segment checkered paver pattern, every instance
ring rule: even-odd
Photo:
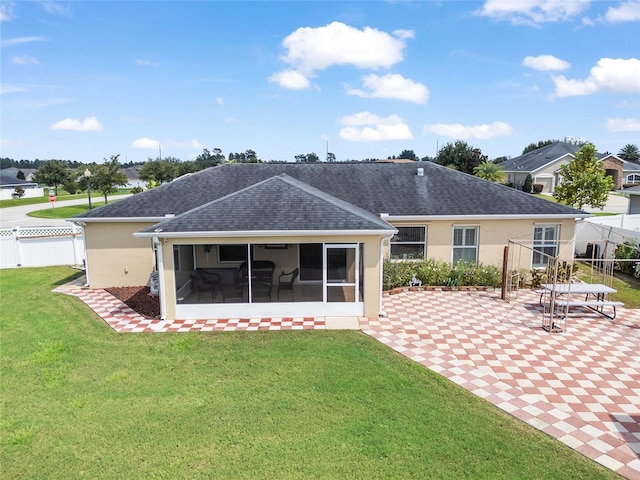
[[[140,315],[109,293],[101,289],[92,289],[84,287],[86,281],[84,276],[73,282],[59,287],[55,291],[78,297],[100,316],[109,326],[120,333],[165,332],[180,332],[245,331],[270,330],[300,330],[325,329],[325,318],[302,317],[262,318],[237,318],[203,319],[164,321],[159,319],[147,318]]]
[[[542,316],[538,294],[522,290],[511,303],[502,302],[498,292],[474,292],[408,291],[383,298],[387,317],[361,320],[361,330],[400,353],[432,370],[616,472],[631,479],[640,479],[640,311],[620,308],[614,322],[588,309],[576,308],[570,313],[565,333],[549,333],[541,328]]]
[[[588,309],[576,308],[571,313],[564,333],[549,333],[541,328],[542,317],[538,294],[522,290],[510,304],[501,300],[498,292],[407,291],[383,298],[387,317],[359,319],[362,331],[409,358],[442,375],[471,392],[629,479],[640,480],[640,310],[620,308],[613,322]],[[160,332],[325,329],[325,320],[319,317],[178,320],[167,322],[142,317],[104,290],[84,288],[85,279],[81,278],[55,290],[77,296],[118,332]]]

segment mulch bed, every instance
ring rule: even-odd
[[[148,286],[136,287],[117,287],[105,288],[105,290],[120,300],[139,314],[147,318],[160,318],[160,312],[159,297],[154,295],[150,295],[150,290]]]

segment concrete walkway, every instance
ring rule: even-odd
[[[382,298],[388,317],[359,320],[359,327],[363,332],[410,359],[426,367],[619,474],[633,480],[640,480],[640,310],[619,308],[615,322],[587,309],[576,308],[571,314],[565,333],[548,333],[541,328],[541,311],[538,294],[524,289],[511,304],[499,299],[499,292],[453,292],[431,291],[404,292]],[[356,319],[300,318],[211,319],[165,322],[155,319],[146,319],[103,290],[84,288],[84,277],[60,287],[55,291],[77,296],[118,332],[209,332],[213,331],[358,328]]]

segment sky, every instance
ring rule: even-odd
[[[119,153],[121,162],[142,162],[159,156],[193,160],[206,149],[220,148],[225,155],[253,149],[261,160],[295,161],[295,155],[314,153],[324,160],[330,151],[338,161],[384,158],[412,149],[418,157],[433,156],[445,145],[461,139],[491,158],[519,156],[527,145],[552,138],[593,142],[599,152],[618,153],[626,144],[640,145],[640,1],[540,0],[436,1],[230,1],[1,1],[0,10],[0,157],[31,160],[62,159],[97,164]]]

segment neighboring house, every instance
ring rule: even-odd
[[[5,200],[14,198],[15,189],[18,187],[22,187],[24,191],[24,194],[22,198],[32,198],[44,196],[44,189],[38,186],[38,184],[27,180],[21,180],[15,177],[5,175],[5,169],[3,169],[0,178],[0,200]]]
[[[623,181],[623,185],[630,185],[635,184],[640,185],[640,164],[638,163],[623,160],[623,175],[624,173]]]
[[[532,175],[533,183],[543,185],[542,193],[552,194],[557,186],[561,184],[562,180],[559,170],[562,165],[568,164],[575,158],[575,154],[582,146],[565,142],[557,142],[545,146],[506,161],[501,164],[507,176],[507,181],[517,189],[522,189],[528,174]],[[602,154],[597,152],[597,157],[601,160],[606,171],[614,180],[614,189],[620,189],[626,181],[625,164],[629,164],[615,155],[608,153]]]
[[[139,187],[146,190],[146,185],[144,181],[139,178],[139,173],[142,165],[135,165],[135,166],[124,168],[123,171],[126,174],[128,182],[125,188],[130,188]]]
[[[626,188],[618,192],[629,195],[629,201],[628,214],[640,214],[640,186],[633,186],[635,187]],[[640,183],[640,182],[629,182],[632,183]]]
[[[226,164],[183,176],[169,183],[68,219],[85,225],[88,283],[95,288],[145,285],[157,269],[162,319],[219,318],[258,316],[377,316],[381,310],[382,260],[431,258],[452,262],[460,259],[500,266],[508,239],[527,237],[536,251],[519,260],[521,269],[545,265],[543,252],[572,258],[575,221],[589,214],[429,162],[393,163],[261,164]],[[278,289],[279,282],[284,288],[293,285],[293,291]],[[571,246],[560,251],[560,244]]]

